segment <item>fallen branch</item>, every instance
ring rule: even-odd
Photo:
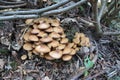
[[[23,19],[32,18],[36,18],[40,16],[33,14],[30,15],[18,15],[6,16],[0,16],[0,20],[5,20],[18,19]]]
[[[2,0],[0,0],[0,3],[9,5],[10,3],[10,5],[13,4],[13,5],[16,4],[22,4],[26,2],[22,1],[17,1],[15,2],[11,1],[13,2]]]
[[[87,1],[87,0],[82,0],[78,2],[73,5],[66,7],[66,8],[58,9],[58,10],[52,10],[52,11],[45,12],[45,11],[50,10],[54,8],[54,9],[64,4],[69,2],[70,0],[66,0],[66,1],[64,1],[64,3],[62,2],[46,8],[43,8],[38,10],[31,10],[31,11],[15,11],[15,12],[6,12],[6,13],[3,13],[4,15],[8,15],[9,14],[10,16],[0,16],[0,20],[10,20],[10,19],[25,19],[25,18],[36,18],[40,16],[49,16],[49,15],[59,14],[59,13],[65,12],[73,8],[79,6],[81,4]],[[42,12],[41,15],[38,15],[37,13],[34,12]],[[35,13],[35,14],[32,14],[27,16],[27,13],[30,14],[30,13]],[[17,15],[21,13],[21,14],[24,14],[25,13],[26,15]],[[10,15],[10,14],[14,14],[14,15]],[[31,12],[29,13],[29,12]],[[43,12],[44,12],[44,13]],[[40,13],[39,14],[40,14]]]
[[[39,14],[50,10],[55,9],[71,1],[72,0],[65,0],[57,4],[55,4],[51,6],[45,8],[33,10],[23,11],[13,11],[5,12],[1,15],[9,15],[22,14],[38,14],[39,12]]]
[[[88,0],[82,0],[68,7],[56,10],[49,11],[42,14],[41,16],[47,16],[51,15],[58,14],[62,13],[74,8],[87,1]]]
[[[25,6],[27,4],[25,3],[21,4],[11,5],[5,5],[7,6],[1,5],[0,4],[0,9],[12,8],[16,8]]]
[[[120,35],[120,32],[105,32],[102,34],[106,36],[109,35],[116,35],[114,36]]]

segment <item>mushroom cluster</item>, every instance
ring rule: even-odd
[[[85,37],[86,36],[82,33],[76,33],[75,35],[75,39],[74,37],[73,42],[69,42],[68,38],[67,38],[65,33],[64,32],[63,28],[60,25],[60,21],[56,19],[46,18],[39,18],[37,19],[27,19],[25,23],[28,25],[30,25],[30,27],[26,33],[24,35],[24,42],[23,49],[29,51],[27,52],[32,52],[34,54],[47,59],[49,60],[62,59],[64,61],[69,61],[72,57],[72,56],[76,54],[76,53],[79,49],[78,46],[88,46],[90,45],[89,40],[89,38]]]

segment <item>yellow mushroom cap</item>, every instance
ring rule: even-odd
[[[23,45],[23,49],[28,50],[32,50],[33,48],[32,49],[32,44],[30,43],[26,43]]]
[[[51,25],[54,26],[59,26],[60,24],[59,20],[55,19],[54,20],[52,18],[51,22]]]
[[[62,44],[61,44],[56,48],[60,50],[64,49],[66,45]]]
[[[81,38],[80,46],[81,44],[81,46],[85,46],[89,47],[90,45],[90,43],[89,38],[85,37]]]
[[[76,32],[75,34],[75,38],[78,38],[85,37],[85,34]]]
[[[35,47],[36,45],[40,45],[41,43],[41,41],[38,41],[34,42]]]
[[[48,34],[42,31],[41,30],[37,36],[40,37],[44,37],[48,35]]]
[[[26,33],[25,33],[23,37],[25,41],[29,41],[29,39],[30,33],[28,32]]]
[[[58,50],[54,51],[52,51],[48,54],[55,59],[60,59],[62,56],[62,51]]]
[[[51,26],[47,23],[42,23],[38,25],[38,28],[41,29],[46,29],[50,27]]]
[[[53,40],[50,36],[46,36],[40,39],[40,41],[44,43],[47,43],[52,41]]]
[[[72,48],[74,45],[74,43],[68,43],[67,46],[68,47]]]
[[[63,33],[64,32],[62,27],[54,27],[53,30],[54,32],[59,33]]]
[[[65,44],[63,43],[68,43],[69,39],[68,41],[68,38],[62,38],[61,42],[59,43]]]
[[[72,56],[70,55],[63,55],[62,60],[64,61],[68,61],[72,59]]]
[[[75,55],[77,51],[75,49],[71,49],[71,51],[69,55]]]
[[[73,41],[75,44],[79,44],[80,42],[81,41],[77,38],[73,39]]]
[[[29,38],[30,41],[38,41],[39,40],[37,36],[35,35],[30,35]]]
[[[66,36],[66,34],[64,32],[61,36],[61,38],[65,38]]]
[[[51,27],[45,30],[47,32],[53,32],[53,28]]]
[[[37,55],[41,54],[34,49],[32,52],[33,53],[36,55]]]
[[[33,28],[36,29],[38,28],[38,25],[37,24],[33,24]]]
[[[46,55],[44,57],[48,60],[53,60],[55,59],[48,54],[44,54]]]
[[[33,19],[27,19],[25,22],[27,25],[31,23],[32,23]]]
[[[55,41],[53,41],[47,45],[50,47],[48,48],[55,47],[59,46],[59,42],[54,40]]]
[[[32,30],[31,33],[33,34],[37,34],[41,31],[36,28]]]
[[[35,50],[40,53],[45,53],[50,52],[50,48],[48,46],[44,45],[39,45],[35,47]]]
[[[65,47],[63,51],[63,54],[69,54],[71,52],[71,48],[69,47]]]
[[[22,55],[21,58],[22,60],[26,60],[27,59],[27,55]]]
[[[57,32],[53,32],[50,34],[48,35],[51,36],[53,38],[60,38],[60,34],[56,33]]]
[[[77,47],[75,48],[76,52],[80,50],[81,49]]]

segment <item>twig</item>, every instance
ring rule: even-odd
[[[0,0],[0,3],[5,4],[22,4],[26,2],[23,1],[19,1],[13,2],[2,0]]]
[[[120,32],[105,32],[102,34],[107,36],[108,35],[120,35]]]
[[[12,8],[16,8],[21,7],[26,5],[26,3],[21,4],[11,5],[5,5],[7,6],[1,5],[0,4],[0,9]]]
[[[106,0],[102,0],[102,6],[98,15],[98,20],[100,21],[104,11],[106,6],[106,2],[108,2]]]
[[[91,22],[87,20],[80,18],[80,21],[89,26],[94,26],[93,22]]]
[[[30,15],[18,15],[6,16],[0,16],[0,20],[5,20],[18,19],[23,19],[32,18],[36,18],[40,16],[32,14]]]
[[[47,16],[57,14],[62,13],[74,8],[75,7],[76,7],[83,3],[87,1],[88,0],[82,0],[68,7],[56,10],[49,11],[42,14],[41,16]]]
[[[105,73],[105,70],[104,70],[100,72],[90,77],[89,77],[86,79],[84,80],[91,80],[96,77],[100,75]]]
[[[33,10],[23,11],[13,11],[9,12],[11,11],[7,12],[4,12],[3,15],[9,15],[22,14],[35,14],[42,13],[46,11],[47,11],[58,8],[59,7],[71,1],[72,0],[65,0],[57,4],[55,4],[51,6],[45,8]]]
[[[108,8],[108,12],[105,12],[104,16],[103,14],[102,16],[102,20],[103,22],[108,14],[109,12],[110,14],[111,10],[115,7],[113,7],[115,3],[115,0],[111,0],[113,1],[109,4]]]

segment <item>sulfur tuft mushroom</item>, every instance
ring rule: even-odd
[[[64,61],[68,61],[72,59],[72,56],[70,55],[63,55],[62,60]]]
[[[54,51],[52,51],[48,54],[55,59],[60,59],[62,56],[62,51],[58,50]]]
[[[64,61],[68,61],[71,60],[72,56],[74,56],[75,55],[77,51],[79,51],[81,46],[85,46],[88,47],[90,46],[90,42],[89,38],[85,36],[85,34],[77,32],[76,32],[74,37],[72,41],[70,42],[68,38],[67,38],[63,28],[60,25],[60,21],[56,19],[54,19],[42,17],[43,18],[33,19],[28,19],[24,22],[29,26],[29,28],[26,32],[23,37],[24,41],[23,49],[27,51],[28,52],[28,56],[31,55],[36,55],[40,57],[44,58],[48,60],[52,60],[61,59]],[[21,56],[21,59],[23,60],[27,59]],[[31,59],[30,57],[29,59]]]

